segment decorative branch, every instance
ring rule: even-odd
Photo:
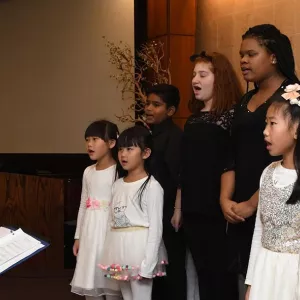
[[[121,41],[117,44],[107,40],[104,35],[105,45],[109,51],[109,62],[115,66],[118,71],[118,73],[109,76],[117,81],[117,87],[121,86],[122,98],[124,101],[129,100],[133,102],[127,109],[126,113],[123,109],[120,116],[116,115],[117,119],[122,122],[144,122],[144,108],[147,98],[145,90],[145,86],[154,85],[162,83],[167,83],[171,84],[170,61],[169,61],[165,69],[163,66],[163,61],[165,57],[164,52],[164,44],[161,42],[150,41],[141,45],[140,49],[136,51],[136,58],[133,51],[128,44],[124,43]],[[132,117],[132,112],[137,116],[138,117]]]

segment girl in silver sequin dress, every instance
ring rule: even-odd
[[[300,236],[300,129],[300,85],[296,84],[283,87],[282,94],[276,98],[267,111],[266,126],[264,133],[268,151],[273,156],[282,155],[283,159],[268,166],[262,174],[260,184],[259,203],[246,281],[248,288],[245,300],[300,300],[300,276],[299,272]]]

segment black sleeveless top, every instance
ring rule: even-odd
[[[267,101],[262,104],[253,112],[249,111],[247,107],[249,102],[258,90],[253,90],[244,95],[240,104],[238,105],[232,127],[232,140],[235,170],[235,192],[233,200],[239,203],[245,201],[249,200],[252,195],[259,189],[259,185],[260,177],[264,169],[273,161],[280,159],[279,157],[272,157],[267,150],[264,140],[263,132],[265,127],[265,120],[267,111],[274,98],[281,97],[285,85],[285,81]]]

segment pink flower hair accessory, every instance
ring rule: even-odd
[[[300,93],[297,91],[300,91],[300,85],[296,83],[297,84],[293,84],[286,86],[285,90],[284,88],[285,93],[281,95],[284,99],[289,101],[291,105],[296,105],[300,106],[300,101],[298,98],[300,95]]]

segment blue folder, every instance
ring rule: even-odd
[[[8,268],[1,272],[0,271],[0,275],[3,274],[9,270],[13,268],[18,265],[34,256],[40,252],[46,249],[50,244],[50,243],[43,240],[39,238],[24,231],[24,232],[37,240],[41,242],[42,245],[44,245],[44,247],[37,250],[31,254],[14,264]],[[12,232],[16,230],[15,228],[10,227],[6,226],[6,228],[11,229]]]

